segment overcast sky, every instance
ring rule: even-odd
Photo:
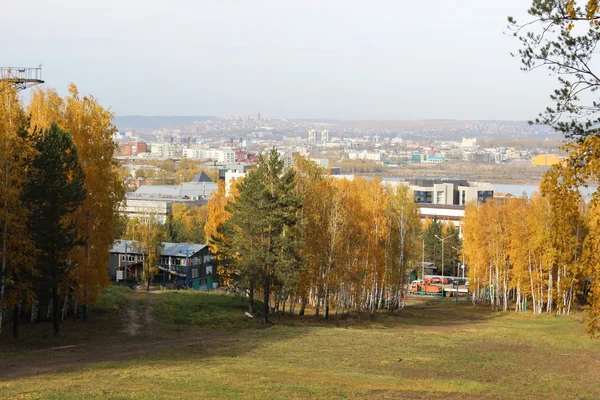
[[[64,93],[69,82],[77,83],[82,93],[92,93],[119,115],[208,115],[223,116],[261,112],[265,117],[286,118],[387,119],[493,119],[530,120],[546,106],[554,80],[542,71],[527,74],[519,71],[519,60],[511,58],[510,52],[518,49],[518,41],[504,34],[507,15],[524,16],[530,0],[432,0],[426,1],[372,0],[106,0],[93,2],[81,0],[28,0],[4,2],[0,12],[0,66],[36,66],[41,63],[47,84]]]

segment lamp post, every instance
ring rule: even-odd
[[[455,235],[451,235],[444,238],[440,238],[439,236],[435,235],[436,238],[442,242],[442,286],[444,283],[443,284],[444,278],[444,244],[445,240],[454,236]]]
[[[456,284],[456,303],[458,303],[458,297],[459,291],[458,293],[459,287],[458,276],[459,274],[457,270],[456,273],[456,280],[455,278]],[[463,276],[464,274],[464,253],[462,254],[463,258]],[[452,245],[452,249],[456,250],[457,252],[460,251],[459,249],[453,246]]]
[[[127,275],[128,257],[128,244],[129,243],[125,242],[125,261],[123,271],[122,281],[123,279],[125,282],[125,286],[127,286],[127,281],[126,277]]]
[[[425,238],[423,235],[422,259],[422,276],[421,291],[423,296],[424,294],[424,289],[425,285],[424,278],[425,280],[424,269],[424,262],[425,256],[424,252],[425,248]]]
[[[464,271],[465,267],[464,256],[464,251],[462,251],[457,248],[455,248],[454,246],[452,247],[454,250],[461,251],[462,259],[462,263],[461,267],[462,271],[462,278],[464,278]],[[457,274],[458,276],[458,273]]]
[[[189,274],[190,270],[189,265],[189,249],[186,249],[185,253],[186,255],[186,270],[185,268],[186,274],[186,288],[189,289],[190,280],[189,279]]]

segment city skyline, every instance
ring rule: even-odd
[[[204,115],[225,116],[259,111],[267,118],[295,119],[326,118],[345,120],[385,119],[423,120],[431,119],[498,120],[524,121],[532,119],[547,105],[554,80],[545,74],[526,74],[519,71],[520,61],[509,56],[520,44],[506,34],[506,17],[511,14],[523,20],[525,8],[520,0],[510,0],[497,4],[466,0],[457,5],[434,0],[426,10],[420,5],[385,1],[367,5],[357,1],[310,1],[295,3],[260,0],[249,2],[224,1],[217,4],[208,1],[171,3],[128,1],[123,5],[112,0],[96,7],[67,0],[58,5],[32,0],[30,12],[23,14],[17,3],[10,3],[3,10],[0,45],[5,65],[43,66],[45,81],[63,94],[71,80],[77,84],[82,94],[92,93],[118,115]]]

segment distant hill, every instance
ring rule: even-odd
[[[120,132],[131,129],[156,129],[179,125],[190,124],[196,121],[201,121],[217,119],[217,117],[209,116],[152,116],[130,115],[126,115],[122,116],[115,116],[113,122]]]

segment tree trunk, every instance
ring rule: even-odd
[[[18,302],[14,305],[13,312],[13,337],[16,338],[18,337],[19,329],[20,316],[19,314],[20,308]]]
[[[76,322],[78,316],[79,308],[79,304],[77,300],[75,298],[73,308],[73,322]]]
[[[269,323],[270,305],[269,303],[270,299],[270,279],[266,277],[264,284],[264,299],[263,297],[264,305],[264,321],[265,323]]]
[[[305,312],[306,305],[308,301],[304,296],[301,301],[301,307],[299,311],[299,316],[304,316]]]
[[[8,162],[6,159],[5,172],[5,179],[4,186],[5,190],[4,209],[3,237],[2,244],[2,267],[1,271],[0,294],[0,337],[1,335],[3,317],[4,303],[3,304],[5,289],[5,283],[6,263],[7,259],[6,254],[7,247],[8,227],[8,219],[7,215],[8,211],[8,195],[6,194],[8,187],[9,170],[8,166]]]
[[[60,311],[61,311],[58,293],[58,289],[57,284],[53,284],[52,291],[52,303],[53,335],[55,336],[59,335],[60,331]]]
[[[32,323],[36,322],[39,314],[39,303],[38,301],[34,301],[32,304],[31,309],[31,316],[30,323]]]
[[[250,282],[249,291],[249,312],[250,314],[254,314],[254,281],[251,280]]]
[[[553,300],[552,295],[553,281],[552,268],[550,268],[549,271],[548,281],[547,298],[547,307],[546,312],[550,314],[553,310]]]
[[[328,284],[325,291],[325,297],[324,302],[325,300],[325,307],[324,305],[325,311],[325,318],[326,320],[329,319],[329,311],[330,305],[329,307],[330,288]]]

